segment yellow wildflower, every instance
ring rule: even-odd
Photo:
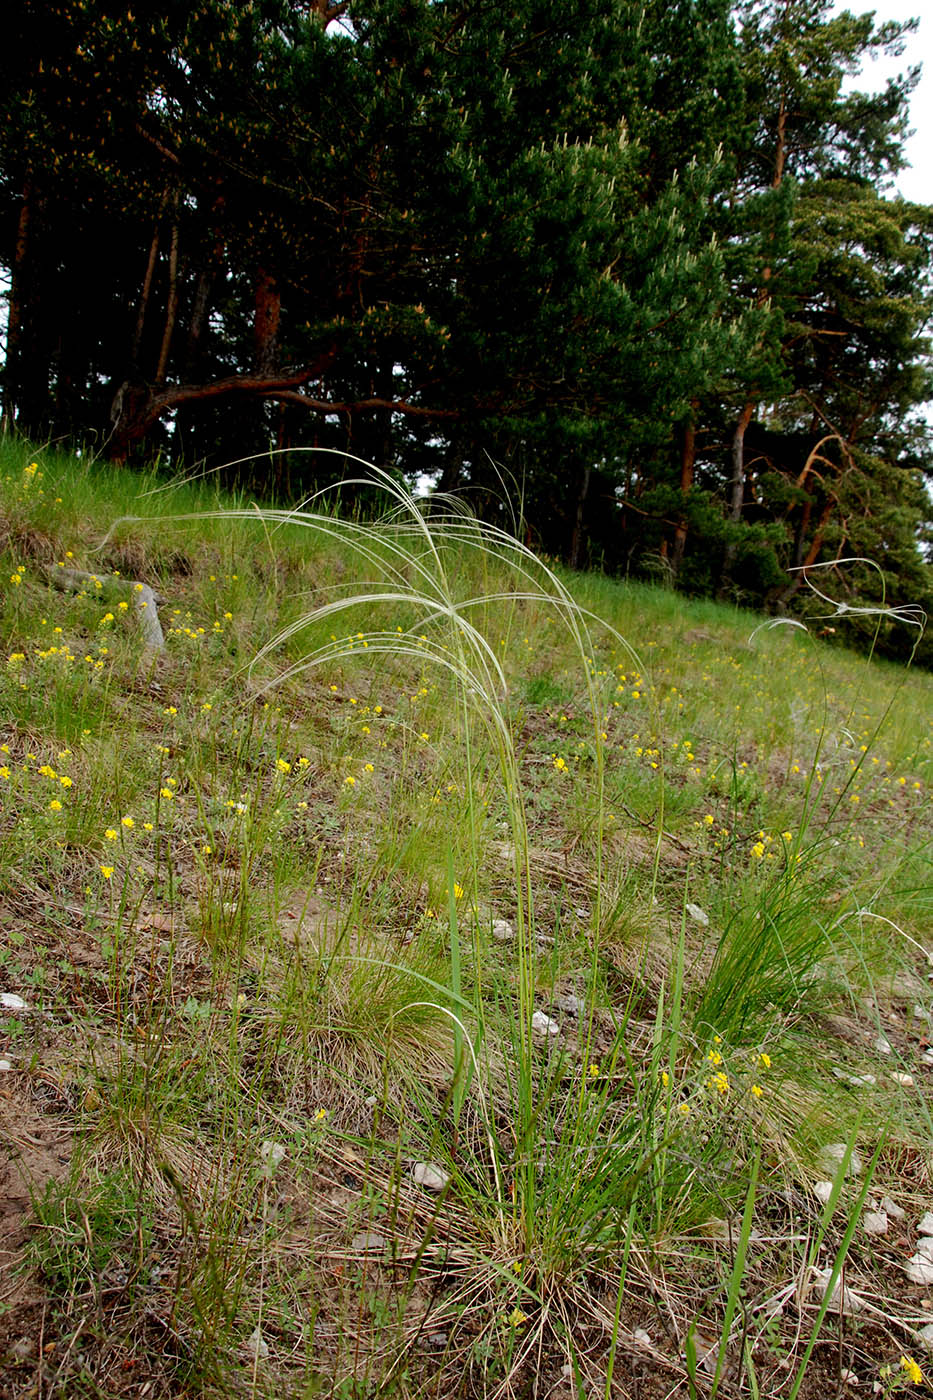
[[[900,1367],[905,1373],[908,1379],[911,1384],[919,1385],[924,1383],[924,1377],[920,1367],[909,1355],[902,1355],[900,1362]]]

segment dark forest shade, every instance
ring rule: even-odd
[[[841,89],[870,53],[909,41],[909,27],[837,14],[819,0],[519,3],[507,9],[405,0],[330,5],[166,3],[155,16],[97,3],[27,4],[4,27],[0,141],[0,260],[10,278],[3,421],[35,436],[92,440],[117,460],[159,451],[211,464],[273,447],[333,445],[412,477],[429,471],[493,514],[509,479],[533,541],[576,564],[668,575],[684,588],[784,606],[796,600],[801,566],[847,555],[869,555],[882,569],[847,574],[864,597],[922,603],[932,592],[922,541],[929,528],[930,439],[917,407],[931,395],[928,341],[933,211],[889,197],[902,156],[911,74],[871,97]],[[254,465],[254,479],[282,490],[309,486],[308,457]]]

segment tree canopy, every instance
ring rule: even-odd
[[[893,197],[917,73],[910,68],[875,95],[850,86],[871,53],[903,50],[913,27],[831,9],[826,0],[516,0],[508,11],[451,0],[191,0],[133,12],[97,0],[23,1],[8,23],[1,58],[0,256],[10,287],[3,397],[4,422],[28,434],[90,440],[118,461],[157,451],[193,463],[326,444],[468,493],[478,511],[500,510],[503,478],[514,482],[532,539],[575,564],[666,575],[680,586],[785,608],[800,601],[801,567],[864,554],[881,569],[848,569],[839,587],[895,602],[929,602],[930,438],[921,408],[930,399],[931,209]],[[335,466],[285,454],[253,469],[273,487],[300,489]]]

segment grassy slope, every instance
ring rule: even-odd
[[[466,522],[356,533],[323,515],[312,530],[257,518],[168,518],[246,505],[190,489],[147,495],[153,482],[5,443],[0,468],[3,622],[1,989],[29,1003],[1,1014],[2,1130],[12,1146],[3,1247],[19,1268],[2,1287],[0,1393],[123,1394],[427,1394],[544,1392],[617,1395],[822,1393],[847,1368],[865,1382],[910,1383],[901,1355],[922,1357],[927,1290],[904,1275],[920,1216],[931,1207],[928,941],[932,907],[933,683],[787,628],[755,632],[748,614],[592,576],[564,580],[593,622],[560,600],[560,581],[499,540],[491,549]],[[866,1165],[823,1206],[814,1192],[826,1143],[855,1143]],[[864,1302],[857,1318],[820,1317],[819,1271],[842,1263]],[[156,587],[167,646],[144,653],[130,580]],[[877,1239],[865,1236],[860,1201],[888,1196],[907,1213]],[[80,593],[49,587],[59,565],[97,574]],[[427,1162],[449,1181],[439,1196],[412,1177]],[[311,651],[320,663],[266,686]],[[314,608],[339,599],[350,606],[302,623]]]

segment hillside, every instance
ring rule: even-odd
[[[341,522],[322,498],[294,515],[226,495],[209,482],[179,485],[4,440],[0,452],[3,734],[0,738],[0,1129],[6,1149],[0,1198],[0,1396],[810,1396],[919,1388],[933,1365],[933,982],[933,676],[845,652],[827,623],[808,632],[666,591],[551,570],[514,541],[441,504],[421,513],[386,480],[383,516]]]

